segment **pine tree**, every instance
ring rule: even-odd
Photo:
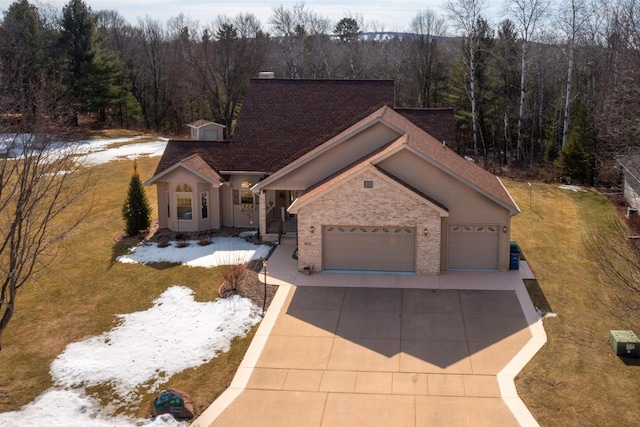
[[[134,236],[149,228],[151,224],[151,208],[141,181],[137,171],[137,165],[134,161],[134,171],[130,183],[127,198],[122,208],[122,214],[125,221],[125,231],[130,236]]]

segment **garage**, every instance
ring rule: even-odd
[[[324,226],[322,231],[323,235],[323,266],[325,270],[350,270],[383,271],[414,272],[416,268],[416,230],[412,227],[390,226]]]
[[[499,262],[499,226],[495,225],[448,225],[448,269],[498,270]]]

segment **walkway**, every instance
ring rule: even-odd
[[[336,426],[345,425],[413,426],[538,425],[516,394],[513,378],[545,341],[544,332],[524,288],[522,277],[531,275],[525,263],[522,270],[505,273],[481,272],[447,272],[438,277],[324,273],[307,276],[296,272],[295,262],[290,256],[294,246],[280,245],[269,260],[267,281],[281,286],[231,386],[193,425],[198,426]]]

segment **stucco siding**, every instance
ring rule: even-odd
[[[158,217],[158,223],[160,228],[168,228],[168,219],[167,215],[168,211],[168,201],[167,199],[168,183],[164,182],[157,182],[156,185],[157,195]]]
[[[222,225],[228,227],[233,227],[233,201],[232,190],[229,185],[225,185],[220,188],[220,198],[222,210]]]
[[[412,196],[379,175],[370,171],[364,171],[325,193],[298,211],[298,260],[299,270],[311,265],[315,271],[322,271],[322,225],[382,226],[393,226],[416,227],[416,274],[440,274],[440,260],[441,222],[440,213],[431,207],[418,196]],[[363,180],[373,181],[373,188],[364,188]]]
[[[448,237],[448,225],[498,225],[500,229],[499,258],[499,270],[507,270],[509,266],[509,255],[510,213],[507,209],[460,181],[416,155],[408,150],[402,150],[377,165],[448,208],[449,218],[443,218],[442,225],[442,269],[447,269]],[[503,232],[503,227],[507,227],[507,232]]]
[[[342,169],[401,136],[397,132],[385,125],[378,123],[314,158],[301,167],[270,183],[265,189],[305,190],[316,183]]]

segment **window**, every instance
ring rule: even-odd
[[[207,219],[209,215],[208,202],[208,193],[202,191],[201,196],[201,218],[203,219]]]
[[[240,201],[242,208],[253,208],[254,203],[254,199],[253,194],[250,190],[240,190]]]
[[[167,213],[167,217],[170,218],[171,218],[170,198],[170,194],[167,190],[166,195]]]
[[[240,190],[233,190],[233,203],[235,206],[239,206],[243,209],[252,209],[256,203],[253,192],[250,190],[253,184],[249,181],[243,181],[240,186]]]
[[[177,216],[179,220],[193,220],[192,201],[192,191],[190,186],[186,184],[179,184],[176,189],[177,212]]]

